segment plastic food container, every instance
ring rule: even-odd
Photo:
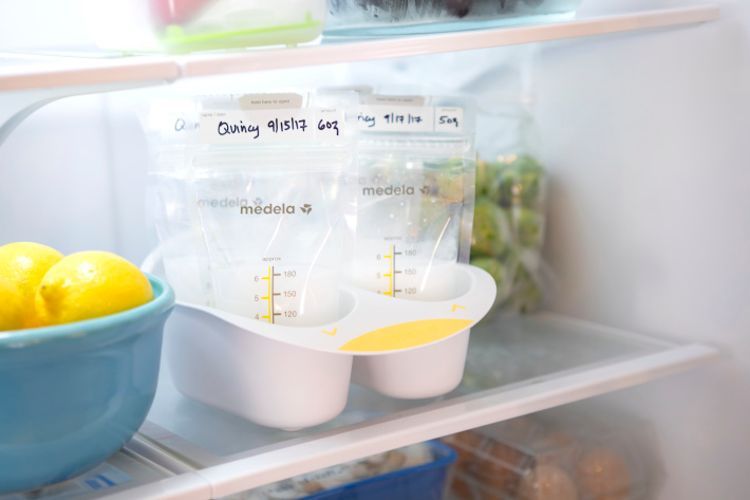
[[[649,445],[653,438],[643,432],[649,427],[641,422],[635,425],[622,423],[616,415],[602,419],[592,416],[592,412],[553,412],[539,416],[525,417],[449,436],[443,440],[456,449],[458,457],[451,486],[452,493],[459,498],[473,500],[505,498],[579,500],[590,500],[607,498],[638,499],[654,498],[654,473],[658,468],[652,461]]]
[[[148,276],[154,292],[153,300],[137,308],[100,318],[57,326],[33,329],[0,335],[0,434],[0,493],[26,490],[69,479],[99,464],[125,444],[142,424],[154,397],[159,372],[163,326],[173,307],[174,295],[170,287],[159,278]]]
[[[325,0],[278,0],[271,2],[260,0],[109,0],[105,2],[97,0],[87,0],[86,11],[91,32],[98,45],[102,48],[120,50],[185,52],[268,45],[294,45],[316,39],[322,31],[326,9]]]
[[[391,500],[439,500],[443,498],[450,466],[456,461],[456,454],[453,449],[437,441],[418,444],[376,455],[360,460],[338,465],[286,480],[230,497],[233,500],[270,500],[303,498],[309,500],[332,500],[337,499],[380,500],[384,498]]]
[[[474,29],[526,20],[543,16],[572,17],[582,0],[330,0],[329,5],[329,23],[326,30],[330,34],[348,36],[374,36],[439,32],[444,31]]]

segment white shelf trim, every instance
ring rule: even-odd
[[[0,59],[11,63],[0,66],[0,144],[10,135],[17,125],[37,109],[56,99],[76,95],[166,84],[184,78],[383,59],[468,50],[624,32],[705,22],[717,19],[721,10],[714,3],[696,6],[621,14],[553,23],[409,37],[389,38],[368,41],[275,49],[259,49],[230,53],[197,54],[186,56],[144,56],[113,58],[59,57],[35,54],[0,53]]]
[[[178,58],[184,77],[192,77],[265,70],[405,57],[428,54],[462,51],[565,39],[700,23],[718,19],[721,10],[717,5],[707,4],[696,6],[637,12],[542,24],[430,35],[380,39],[368,41],[301,47],[293,49],[261,50],[219,55],[197,54]]]
[[[666,351],[606,365],[562,376],[558,374],[548,379],[542,377],[535,383],[526,382],[519,388],[504,387],[451,400],[430,410],[412,410],[346,430],[301,443],[257,454],[195,472],[212,485],[212,498],[232,494],[297,475],[392,449],[528,414],[632,386],[696,367],[718,357],[719,353],[715,348],[698,344],[693,344]]]
[[[255,49],[230,53],[207,53],[182,56],[142,56],[115,58],[58,57],[35,54],[0,54],[0,58],[11,61],[10,65],[0,68],[0,92],[83,87],[89,92],[109,90],[108,86],[117,84],[121,87],[151,85],[192,77],[373,60],[488,48],[659,28],[700,23],[718,19],[720,10],[717,4],[702,4],[695,6],[617,14],[550,23],[441,34],[378,39],[374,40],[298,47],[294,48]],[[80,93],[71,89],[71,94]],[[14,65],[13,60],[21,61]]]
[[[39,89],[56,89],[71,88],[70,94],[80,93],[75,87],[85,87],[90,92],[112,90],[107,87],[127,88],[171,82],[177,80],[182,74],[181,69],[174,59],[169,57],[138,57],[107,59],[61,57],[43,57],[33,54],[24,58],[38,62],[7,67],[0,66],[0,92],[11,91],[21,91]],[[0,53],[0,58],[8,60],[21,59],[21,55]]]

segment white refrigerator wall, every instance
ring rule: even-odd
[[[539,45],[534,70],[536,105],[545,161],[552,174],[547,258],[558,280],[549,308],[572,315],[656,335],[715,343],[725,349],[728,357],[718,366],[622,393],[615,399],[655,422],[667,474],[661,497],[668,499],[745,498],[750,487],[750,432],[745,431],[750,405],[750,307],[744,303],[750,295],[750,167],[746,152],[750,125],[750,1],[723,1],[722,21],[701,26]],[[27,240],[46,242],[65,252],[97,248],[117,251],[137,262],[155,242],[144,203],[148,152],[133,109],[149,92],[138,92],[73,98],[54,103],[36,113],[0,146],[0,242]],[[502,67],[524,50],[498,49],[411,60],[207,80],[196,84],[217,93],[263,81],[295,86],[356,82],[405,84],[416,79],[426,88],[479,87],[488,95],[517,93]],[[582,13],[678,5],[688,2],[649,0],[588,0]],[[496,68],[484,75],[489,62]]]
[[[539,117],[547,161],[554,175],[550,208],[548,258],[560,281],[551,308],[565,313],[642,332],[713,343],[724,349],[727,357],[720,365],[625,393],[620,399],[655,421],[667,475],[662,495],[666,499],[746,499],[750,490],[750,433],[747,429],[750,401],[750,167],[748,160],[750,108],[750,1],[723,2],[722,21],[699,27],[589,41],[572,41],[542,48],[538,68]]]

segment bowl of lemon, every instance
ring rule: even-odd
[[[81,473],[104,461],[130,439],[143,422],[154,398],[158,377],[163,327],[174,305],[174,293],[164,281],[142,272],[130,262],[112,253],[97,251],[75,253],[65,256],[45,245],[23,242],[0,246],[0,493],[22,491],[65,480]]]

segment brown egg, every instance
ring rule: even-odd
[[[526,441],[531,436],[537,433],[541,428],[537,422],[531,418],[527,417],[519,417],[502,423],[502,428],[505,435],[511,436],[518,440]]]
[[[484,459],[476,464],[475,474],[478,480],[487,486],[489,490],[509,496],[514,496],[517,489],[520,478],[524,471],[533,465],[533,458],[521,451],[507,444],[497,441],[491,441],[485,451]]]
[[[478,460],[474,454],[483,444],[485,438],[481,435],[473,431],[465,431],[460,433],[444,437],[442,441],[452,447],[457,452],[457,459],[453,467],[455,472],[450,486],[451,490],[456,497],[462,499],[475,499],[477,496],[471,484],[472,469]]]
[[[534,447],[537,451],[536,460],[538,464],[543,464],[554,465],[563,463],[567,463],[571,456],[575,453],[579,446],[577,441],[568,433],[561,431],[554,431],[545,434],[534,442]]]
[[[564,431],[556,430],[545,434],[538,442],[540,446],[550,449],[557,449],[570,448],[576,446],[577,443],[574,437]]]
[[[451,483],[451,491],[456,498],[464,500],[467,500],[476,498],[476,495],[470,483],[458,474],[454,474],[453,479]]]
[[[524,477],[520,484],[518,496],[519,500],[578,500],[578,494],[576,486],[568,473],[562,468],[552,465],[540,465]]]
[[[471,431],[466,431],[454,435],[443,438],[443,441],[450,445],[457,452],[457,460],[454,467],[458,470],[464,470],[472,463],[478,460],[475,455],[477,450],[481,448],[485,439],[481,434]]]
[[[474,431],[465,431],[448,437],[445,439],[457,444],[463,449],[472,451],[480,447],[485,438],[482,434]]]
[[[601,447],[589,449],[578,461],[576,472],[579,486],[583,494],[595,500],[612,500],[629,497],[631,479],[629,468],[623,457],[613,450]]]
[[[509,498],[506,492],[495,492],[488,488],[484,488],[478,489],[479,493],[477,497],[478,500],[506,500]]]

